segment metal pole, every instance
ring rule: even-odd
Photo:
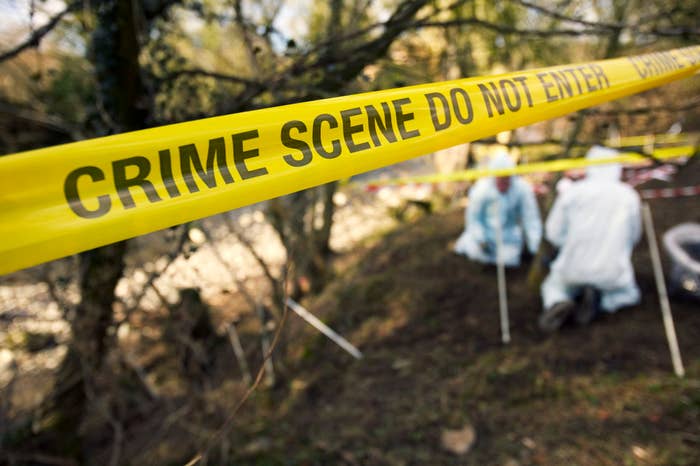
[[[658,292],[665,331],[670,351],[675,374],[679,377],[683,377],[685,373],[677,340],[663,273],[658,246],[654,229],[651,210],[648,203],[644,203],[642,209],[644,222],[656,284]]]
[[[299,304],[290,298],[287,298],[286,304],[297,314],[318,330],[329,338],[338,345],[357,359],[361,359],[363,357],[360,351],[345,339],[330,328]]]
[[[501,218],[501,204],[499,200],[496,206],[496,218],[497,216],[496,227],[497,257],[497,274],[498,288],[499,306],[502,342],[507,345],[510,341],[509,322],[507,298],[506,281],[503,253],[503,244]]]

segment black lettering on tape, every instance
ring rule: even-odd
[[[519,83],[524,93],[525,93],[528,104],[529,107],[533,107],[533,102],[531,94],[526,82],[527,81],[527,77],[523,76],[518,76],[520,77],[514,77],[513,80]]]
[[[403,140],[420,136],[420,133],[418,129],[411,130],[406,129],[406,123],[414,119],[415,117],[414,113],[404,113],[403,106],[412,102],[409,98],[404,98],[398,99],[392,101],[395,111],[399,133]]]
[[[351,153],[366,150],[371,147],[369,142],[356,143],[353,137],[354,134],[361,133],[365,127],[361,124],[352,124],[350,119],[354,116],[361,115],[363,111],[358,107],[340,111],[343,130],[343,134],[345,143]]]
[[[283,156],[284,161],[289,165],[293,167],[301,167],[306,165],[312,161],[313,155],[309,146],[306,142],[301,140],[292,138],[290,133],[294,128],[299,133],[307,133],[307,128],[305,123],[299,120],[292,120],[284,124],[281,130],[281,142],[286,147],[300,151],[302,158],[297,160],[291,153]]]
[[[393,143],[397,141],[393,126],[391,111],[389,106],[386,102],[382,102],[381,104],[384,114],[384,120],[382,120],[377,111],[373,105],[366,105],[365,110],[367,114],[368,122],[368,129],[375,147],[379,147],[381,144],[377,132],[377,128],[378,126],[382,134],[389,143]]]
[[[684,66],[679,62],[678,57],[672,52],[674,51],[669,51],[667,52],[668,58],[672,64],[672,69],[676,70],[680,70],[684,68]]]
[[[680,52],[686,61],[692,66],[693,66],[700,61],[700,50],[697,47],[689,49],[681,49]]]
[[[454,88],[450,90],[450,96],[453,109],[456,118],[462,125],[469,124],[473,119],[474,115],[471,100],[468,93],[463,88]],[[462,112],[459,100],[462,100],[464,104],[466,114]]]
[[[675,70],[675,65],[672,59],[671,60],[671,55],[667,52],[659,52],[656,56],[661,65],[663,72],[669,72]]]
[[[562,69],[563,73],[565,73],[569,74],[572,79],[573,79],[577,86],[579,96],[583,92],[582,88],[577,76],[576,75],[573,68],[567,68],[563,70]]]
[[[97,197],[98,205],[97,209],[91,210],[85,207],[80,198],[77,185],[78,181],[81,176],[88,176],[93,182],[98,181],[103,181],[105,178],[104,172],[96,166],[80,167],[70,172],[67,176],[64,182],[64,194],[70,208],[77,215],[84,218],[98,218],[108,213],[111,207],[110,195],[101,195]]]
[[[598,87],[592,84],[591,83],[591,79],[592,80],[594,76],[586,71],[586,65],[583,65],[576,67],[577,69],[583,77],[585,82],[587,86],[588,92],[593,92],[599,89],[598,88]]]
[[[632,57],[628,57],[628,59],[631,63],[635,69],[641,79],[646,79],[647,75],[646,69],[643,69],[639,66],[638,65],[639,57],[633,56]]]
[[[603,89],[604,88],[610,88],[610,82],[602,66],[595,64],[591,64],[591,68],[594,74],[598,81],[599,88]]]
[[[568,80],[563,72],[559,71],[553,71],[549,73],[553,78],[555,83],[556,83],[560,98],[572,97],[573,95],[572,87]]]
[[[536,75],[540,82],[542,86],[545,93],[546,99],[547,97],[547,102],[553,102],[558,100],[558,96],[551,94],[549,89],[555,86],[550,82],[545,81],[545,77],[549,74],[546,72],[541,72],[536,74]]]
[[[520,108],[522,104],[520,95],[518,90],[516,86],[513,82],[508,79],[500,79],[499,82],[500,89],[507,107],[512,112],[517,112]],[[515,102],[513,102],[507,88],[510,88],[511,92],[515,99]]]
[[[326,150],[323,144],[324,140],[322,133],[322,123],[327,123],[329,128],[334,129],[338,127],[338,122],[336,118],[329,114],[320,114],[314,118],[312,136],[313,146],[318,154],[325,158],[330,159],[334,158],[340,155],[342,150],[339,139],[333,139],[331,142],[331,150],[330,152]]]
[[[654,52],[650,54],[650,58],[655,68],[656,74],[660,74],[666,71],[666,65],[663,59],[662,58],[662,54]]]
[[[151,170],[151,166],[149,161],[146,157],[140,156],[135,156],[129,158],[116,160],[112,162],[114,185],[122,204],[125,209],[129,209],[135,207],[135,203],[131,195],[130,188],[139,187],[144,191],[149,201],[153,203],[161,200],[153,185],[147,178]],[[127,177],[127,167],[137,167],[137,175],[132,177]]]
[[[233,156],[235,165],[240,176],[244,180],[268,174],[266,167],[261,167],[253,170],[249,169],[245,161],[259,156],[259,151],[257,147],[252,149],[245,150],[243,147],[243,142],[260,137],[257,129],[252,130],[232,135],[233,151]]]
[[[496,111],[502,116],[505,112],[502,99],[500,94],[496,86],[492,81],[488,83],[492,89],[490,90],[483,84],[479,83],[478,86],[481,91],[487,110],[488,114],[490,118],[494,116],[494,113],[492,109],[491,104],[492,104],[496,107]]]
[[[431,118],[435,131],[440,131],[449,128],[451,121],[451,114],[448,103],[447,98],[440,93],[436,92],[426,93],[425,95],[430,111]],[[441,112],[439,112],[435,101],[440,102]],[[438,114],[442,112],[442,117]]]
[[[650,54],[645,54],[647,55],[642,55],[640,58],[641,62],[644,66],[648,72],[648,76],[653,76],[655,71],[654,68],[654,64],[652,58]]]
[[[173,178],[171,156],[170,149],[159,150],[159,161],[161,178],[171,199],[180,196],[181,194]]]
[[[188,188],[191,194],[200,191],[192,173],[192,167],[194,167],[195,171],[201,180],[210,188],[214,188],[217,186],[214,165],[215,161],[221,175],[226,185],[234,181],[229,171],[226,161],[226,150],[223,136],[209,140],[207,160],[206,161],[206,171],[204,168],[195,144],[187,144],[179,147],[181,172]]]
[[[629,62],[632,64],[640,78],[645,79],[649,77],[657,76],[669,72],[682,69],[684,66],[672,52],[655,52],[644,55],[628,57]]]

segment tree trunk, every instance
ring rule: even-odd
[[[42,428],[36,440],[48,450],[80,460],[87,456],[80,427],[86,415],[90,399],[95,393],[95,380],[110,346],[107,331],[112,322],[116,286],[123,273],[126,242],[119,242],[80,254],[81,275],[80,279],[81,301],[73,315],[69,317],[72,333],[72,337],[67,354],[58,371],[56,385],[40,411]],[[91,54],[98,80],[98,96],[104,111],[103,117],[111,132],[129,131],[145,127],[150,112],[149,97],[142,80],[139,59],[140,48],[137,26],[144,22],[135,9],[138,4],[130,0],[102,0],[95,5],[97,22],[92,37]]]
[[[123,258],[127,242],[120,242],[83,253],[80,257],[81,274],[80,287],[82,291],[81,302],[69,318],[73,337],[67,353],[58,371],[54,389],[41,408],[40,417],[41,431],[38,442],[45,448],[58,454],[79,458],[83,450],[79,428],[86,412],[89,394],[94,393],[94,380],[109,347],[107,330],[112,322],[112,305],[114,301],[114,289],[122,275],[124,266]]]
[[[286,250],[291,269],[290,282],[291,286],[290,295],[295,301],[308,292],[319,293],[331,277],[328,264],[331,255],[330,238],[334,212],[333,196],[337,189],[337,183],[333,182],[322,186],[299,192],[271,201],[267,210],[268,216]],[[319,193],[322,210],[318,214],[317,209]]]

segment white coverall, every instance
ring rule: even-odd
[[[524,237],[529,251],[534,254],[537,250],[542,236],[542,224],[538,206],[531,186],[519,177],[511,177],[511,182],[508,190],[502,194],[497,188],[493,176],[478,180],[470,190],[468,196],[468,205],[465,212],[465,229],[455,244],[455,252],[465,255],[471,259],[479,262],[495,264],[497,260],[497,221],[502,227],[503,258],[505,266],[519,266]],[[504,150],[492,158],[489,164],[490,169],[509,168],[515,165]]]
[[[640,298],[640,293],[635,280],[631,259],[632,249],[641,236],[640,202],[638,194],[629,186],[620,181],[622,168],[619,164],[589,166],[585,179],[574,183],[557,198],[546,222],[545,229],[546,238],[560,250],[552,265],[550,273],[541,286],[543,303],[545,310],[558,302],[574,299],[582,286],[591,286],[601,292],[600,309],[613,313],[620,307],[637,304]],[[586,159],[610,158],[618,155],[616,150],[595,146],[589,150]]]

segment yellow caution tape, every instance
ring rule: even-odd
[[[697,140],[699,134],[695,133],[679,133],[675,134],[667,134],[631,136],[610,139],[605,142],[610,147],[641,146],[645,146],[651,144],[663,144],[686,143],[693,140]]]
[[[235,114],[133,132],[0,157],[0,273],[5,273],[67,255],[361,173],[445,148],[581,109],[693,75],[700,67],[700,45],[643,55],[380,91]]]
[[[691,146],[681,146],[656,149],[651,157],[629,152],[621,152],[619,156],[603,159],[595,159],[591,160],[584,158],[562,159],[544,162],[529,163],[508,168],[497,169],[481,168],[458,171],[450,173],[373,180],[363,184],[374,187],[391,185],[414,184],[426,184],[472,180],[488,176],[511,176],[538,173],[564,171],[585,168],[589,166],[611,164],[615,163],[629,165],[649,164],[654,160],[660,161],[693,156],[698,148]]]

